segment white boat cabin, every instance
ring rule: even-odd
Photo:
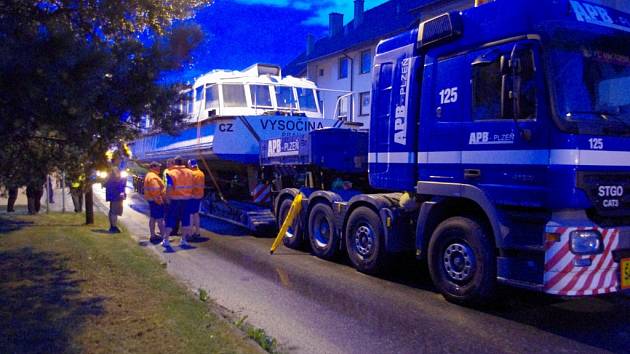
[[[255,64],[242,71],[214,70],[196,79],[192,87],[184,92],[185,97],[178,107],[181,111],[188,114],[187,121],[192,123],[214,117],[239,116],[256,116],[270,114],[305,116],[311,118],[322,118],[320,104],[316,85],[311,81],[290,76],[282,78],[280,66],[261,64]]]

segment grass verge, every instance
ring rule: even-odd
[[[264,329],[256,327],[250,324],[246,320],[248,316],[244,316],[234,322],[237,327],[246,333],[248,337],[257,343],[266,351],[273,354],[280,353],[277,343],[276,339],[270,336],[266,333]]]
[[[34,216],[0,216],[0,324],[0,346],[3,352],[79,352],[100,353],[123,352],[162,353],[254,353],[262,351],[240,331],[218,314],[210,300],[199,301],[168,275],[158,259],[149,255],[125,233],[113,235],[106,233],[107,223],[104,215],[97,215],[95,225],[82,226],[83,216],[75,214],[42,214]]]

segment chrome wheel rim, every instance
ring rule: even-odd
[[[445,248],[443,255],[443,263],[444,269],[450,280],[459,283],[468,281],[472,277],[475,266],[475,259],[473,250],[465,243],[454,243]]]
[[[375,241],[375,234],[371,227],[367,225],[360,225],[356,230],[354,234],[354,239],[355,249],[357,250],[358,254],[365,258],[369,257],[373,253],[374,249]]]

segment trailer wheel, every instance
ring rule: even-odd
[[[308,220],[308,231],[312,252],[318,257],[325,259],[332,259],[337,255],[340,238],[335,226],[334,215],[332,209],[327,204],[321,203],[317,203],[311,210]]]
[[[488,234],[478,221],[464,217],[452,217],[438,225],[431,238],[428,249],[428,260],[430,274],[434,284],[447,300],[453,302],[461,304],[477,304],[486,302],[492,298],[496,285],[496,260],[494,248]]]
[[[294,249],[298,249],[302,246],[303,240],[303,229],[301,221],[299,216],[297,216],[287,231],[283,238],[284,245],[290,248]],[[281,202],[278,212],[278,229],[280,229],[290,209],[293,199],[287,198]]]
[[[367,207],[359,207],[353,211],[348,220],[345,237],[347,253],[355,268],[361,272],[372,274],[380,272],[384,267],[386,260],[386,254],[384,242],[384,230],[380,218],[377,213]]]

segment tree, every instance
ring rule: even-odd
[[[6,0],[0,3],[0,143],[0,183],[25,185],[38,174],[56,169],[65,170],[74,175],[91,171],[105,163],[105,152],[113,145],[133,139],[138,133],[137,127],[143,117],[150,116],[155,125],[168,132],[173,132],[183,117],[171,107],[179,98],[180,87],[160,84],[159,79],[162,72],[179,68],[188,60],[191,50],[201,41],[202,35],[199,27],[175,22],[191,16],[195,7],[210,3],[210,0],[172,0],[167,2],[138,0],[46,0],[42,1]]]

